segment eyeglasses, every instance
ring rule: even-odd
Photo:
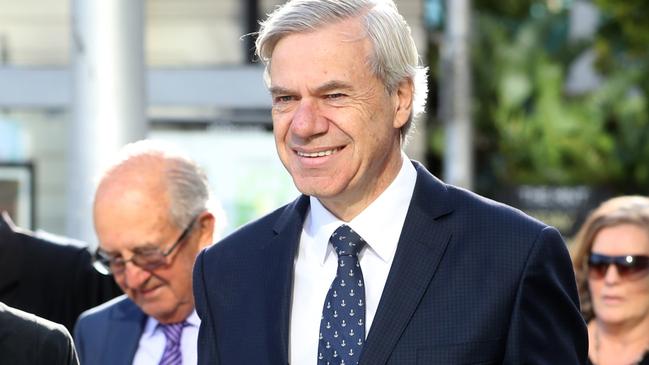
[[[591,253],[588,260],[589,276],[594,279],[601,279],[605,277],[608,271],[610,265],[614,265],[616,268],[619,276],[623,279],[637,279],[646,275],[649,273],[649,257],[642,255],[610,256],[595,253]]]
[[[158,247],[147,246],[133,249],[133,256],[129,259],[114,256],[100,249],[94,255],[93,266],[99,273],[106,275],[115,274],[120,274],[124,272],[126,268],[126,263],[131,262],[144,270],[151,271],[166,264],[166,259],[187,237],[191,231],[198,217],[198,215],[193,218],[177,240],[165,251]]]

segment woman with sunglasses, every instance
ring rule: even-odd
[[[591,213],[576,236],[573,248],[573,263],[575,267],[583,314],[588,323],[589,339],[589,359],[592,364],[599,365],[649,365],[649,198],[638,196],[623,196],[607,200]]]

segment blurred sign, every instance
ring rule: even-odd
[[[604,200],[611,196],[606,191],[588,186],[522,185],[503,190],[496,195],[496,199],[517,208],[549,225],[556,227],[567,239],[573,238],[587,215]]]

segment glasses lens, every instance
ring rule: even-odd
[[[110,275],[112,272],[110,263],[110,259],[104,254],[99,251],[95,254],[93,262],[93,268],[100,273],[104,275]]]
[[[596,279],[600,279],[604,277],[605,276],[608,269],[609,265],[608,263],[600,262],[589,262],[589,272],[590,276]]]
[[[94,261],[93,264],[93,268],[98,272],[103,275],[111,275],[111,272],[110,267],[99,261]]]
[[[155,269],[165,264],[166,262],[166,258],[160,250],[156,249],[157,250],[149,250],[141,252],[136,253],[132,258],[133,263],[143,269],[150,271]]]
[[[617,271],[621,277],[636,278],[646,275],[649,271],[649,258],[642,256],[626,256],[621,258],[616,264]]]
[[[643,276],[649,273],[649,257],[645,256],[634,256],[630,255],[624,256],[611,256],[596,254],[591,254],[588,261],[589,273],[592,279],[601,279],[606,276],[608,269],[611,264],[614,265],[620,278],[627,279],[635,279]]]

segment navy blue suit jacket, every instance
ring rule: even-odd
[[[392,266],[360,360],[363,365],[454,364],[585,364],[587,355],[587,330],[580,314],[574,274],[566,247],[558,231],[514,209],[441,182],[415,162],[417,182]],[[309,200],[303,195],[294,202],[244,227],[201,253],[194,268],[194,289],[197,311],[202,320],[198,343],[198,364],[248,365],[288,364],[290,312],[294,261]]]
[[[74,338],[81,365],[128,365],[132,364],[147,317],[135,303],[123,295],[99,306],[83,313],[75,325]]]

